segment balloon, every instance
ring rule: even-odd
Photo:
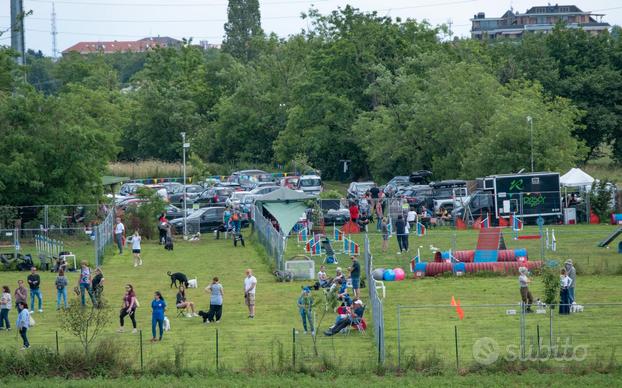
[[[395,268],[394,270],[395,276],[395,280],[397,281],[401,281],[405,279],[405,271],[401,268]]]
[[[385,281],[394,281],[396,276],[395,271],[392,269],[388,269],[384,271],[384,273],[383,277]]]
[[[385,269],[383,268],[377,268],[372,272],[372,276],[374,280],[380,281],[383,280],[384,276]]]

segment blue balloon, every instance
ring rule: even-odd
[[[392,269],[387,269],[386,271],[385,269],[384,275],[383,277],[385,281],[394,281],[395,279],[395,271]]]

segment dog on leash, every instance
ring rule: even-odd
[[[166,273],[171,279],[171,284],[170,286],[172,289],[173,285],[177,288],[178,288],[178,282],[180,286],[181,285],[183,284],[187,289],[189,285],[189,284],[187,276],[184,274],[179,272],[171,273],[170,271]]]
[[[585,306],[577,304],[574,302],[573,302],[570,307],[570,312],[574,313],[583,312]]]
[[[273,272],[273,273],[276,278],[278,282],[292,282],[294,279],[294,273],[291,271],[283,271],[277,270]]]

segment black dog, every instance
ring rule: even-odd
[[[170,271],[166,273],[171,279],[171,283],[170,288],[171,286],[171,289],[174,284],[177,289],[178,285],[178,281],[180,286],[182,283],[187,289],[188,287],[188,280],[186,275],[180,272],[172,273]]]

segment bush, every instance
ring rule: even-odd
[[[320,199],[340,199],[344,196],[342,194],[335,190],[328,190],[320,193]]]
[[[559,289],[560,285],[558,269],[557,265],[553,266],[548,266],[548,265],[542,268],[542,281],[544,285],[544,302],[549,305],[554,305],[557,303],[557,299],[559,295]]]
[[[165,202],[159,197],[155,191],[149,188],[139,188],[137,191],[137,197],[146,201],[138,205],[128,207],[126,214],[126,223],[128,223],[132,230],[139,230],[139,232],[144,238],[149,239],[156,237],[157,233],[157,221],[160,214],[165,210]]]

